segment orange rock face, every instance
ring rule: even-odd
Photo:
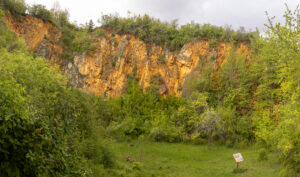
[[[170,51],[159,46],[147,44],[131,35],[113,35],[107,32],[104,37],[98,38],[96,44],[96,50],[89,52],[89,55],[85,54],[75,56],[72,62],[60,58],[62,52],[62,44],[58,42],[62,34],[57,28],[50,23],[31,17],[26,17],[23,22],[17,21],[10,17],[7,17],[7,21],[11,28],[17,35],[25,40],[31,50],[37,51],[38,54],[47,58],[54,64],[59,65],[62,70],[70,77],[72,83],[87,92],[114,97],[119,95],[126,89],[128,74],[135,72],[143,91],[152,84],[155,79],[161,94],[166,95],[174,92],[177,96],[181,95],[184,84],[188,75],[195,69],[199,62],[205,58],[211,58],[205,62],[213,62],[216,69],[221,66],[232,47],[231,43],[217,42],[217,47],[213,49],[209,47],[209,41],[202,40],[186,44],[179,51]],[[248,57],[248,47],[243,44],[239,44],[236,51],[247,57]]]
[[[24,39],[28,46],[29,50],[36,51],[37,55],[45,57],[47,59],[51,59],[54,61],[53,63],[61,64],[59,57],[62,52],[62,46],[59,41],[62,35],[60,30],[50,22],[46,22],[40,19],[33,17],[29,16],[25,16],[22,21],[15,19],[13,16],[9,15],[5,18],[8,25],[12,31],[16,33],[17,36]]]

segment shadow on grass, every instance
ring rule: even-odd
[[[239,168],[235,168],[233,171],[233,173],[243,173],[247,171],[248,169]]]

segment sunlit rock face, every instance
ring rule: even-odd
[[[165,95],[172,94],[181,95],[185,85],[186,78],[197,69],[199,61],[207,63],[213,64],[216,72],[225,60],[232,48],[232,44],[221,41],[217,42],[217,47],[213,48],[209,47],[209,41],[203,40],[188,43],[179,50],[175,51],[171,51],[159,46],[147,44],[131,35],[114,35],[108,31],[103,37],[99,37],[95,43],[96,49],[74,57],[72,61],[64,59],[62,56],[64,46],[60,39],[62,35],[58,28],[48,22],[32,17],[26,16],[23,21],[19,21],[10,16],[5,18],[10,27],[17,35],[25,40],[30,50],[35,51],[37,56],[45,57],[46,59],[50,60],[53,65],[58,65],[76,87],[80,88],[87,92],[113,97],[118,96],[126,89],[128,74],[135,73],[143,90],[155,83],[159,88],[160,94]],[[235,46],[235,51],[248,58],[248,48],[245,44],[241,43]]]

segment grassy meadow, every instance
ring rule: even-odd
[[[243,148],[244,149],[232,148],[228,148],[224,146],[212,146],[209,148],[205,145],[180,144],[149,142],[138,142],[128,143],[122,142],[124,143],[114,143],[113,146],[114,151],[119,162],[123,169],[126,169],[127,175],[131,176],[156,177],[217,177],[230,177],[234,176],[239,177],[275,177],[279,175],[280,169],[280,163],[278,158],[278,154],[272,153],[268,154],[268,160],[258,160],[259,150],[253,147]],[[245,161],[239,164],[240,171],[234,171],[236,165],[232,155],[232,153],[241,152]]]

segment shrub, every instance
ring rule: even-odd
[[[94,30],[95,25],[91,19],[87,25],[87,28],[88,32],[93,32]]]
[[[0,15],[0,48],[5,49],[9,52],[13,52],[21,50],[22,52],[26,52],[27,46],[24,40],[17,38],[16,37],[15,33],[9,30],[8,29],[3,19],[1,18],[2,16]],[[0,9],[0,14],[1,14],[2,11]]]
[[[31,15],[38,18],[45,20],[43,21],[48,21],[53,23],[54,24],[55,24],[54,17],[53,13],[45,8],[45,6],[41,5],[34,5],[30,7],[29,8],[29,15]]]
[[[93,133],[92,135],[83,142],[83,146],[82,150],[85,157],[89,160],[90,160],[93,165],[98,165],[100,164],[104,166],[104,168],[111,168],[115,166],[115,159],[113,154],[110,150],[108,144],[109,143],[104,142],[103,138],[98,134]]]
[[[177,125],[179,126],[176,126],[174,120],[173,120],[165,115],[159,115],[160,117],[159,119],[152,123],[153,124],[154,124],[150,131],[150,132],[149,136],[152,140],[161,142],[161,141],[173,143],[171,142],[179,142],[183,141],[183,138],[185,134],[183,126]]]
[[[216,39],[211,39],[209,42],[209,47],[210,49],[215,48],[217,47],[217,43]]]
[[[207,137],[204,138],[200,136],[195,136],[197,137],[194,137],[191,139],[193,144],[198,145],[208,144],[207,143]]]
[[[162,22],[158,19],[152,18],[147,15],[139,16],[141,15],[124,18],[120,17],[117,15],[104,15],[101,19],[102,27],[112,29],[119,34],[130,34],[134,35],[147,43],[150,43],[160,45],[166,47],[171,50],[175,50],[181,48],[185,43],[200,39],[206,39],[204,40],[212,39],[229,40],[234,37],[234,40],[239,41],[249,41],[253,34],[254,33],[248,33],[242,30],[235,32],[229,28],[225,29],[225,28],[215,26],[208,24],[201,25],[193,23],[194,22],[178,27],[177,21],[173,21],[170,23]]]
[[[1,65],[0,69],[2,74],[0,78],[1,88],[6,88],[10,90],[1,89],[1,109],[0,121],[1,141],[1,152],[0,154],[2,161],[0,170],[1,174],[16,175],[24,176],[47,175],[54,176],[81,173],[81,168],[70,170],[80,156],[69,156],[72,151],[77,149],[66,141],[77,137],[77,134],[73,128],[76,118],[79,114],[75,108],[75,106],[70,100],[70,92],[63,77],[59,75],[55,69],[49,68],[44,59],[38,59],[22,54],[9,54],[2,51],[0,61]],[[72,131],[72,137],[69,136]]]
[[[115,67],[116,65],[116,61],[114,59],[112,62],[112,66]]]
[[[74,56],[77,55],[82,54],[86,52],[89,54],[89,52],[90,52],[96,48],[96,46],[94,43],[96,39],[90,34],[88,34],[88,31],[84,29],[73,29],[72,27],[64,26],[62,31],[63,33],[62,38],[60,39],[64,44],[64,55],[69,57],[65,59],[73,60]]]
[[[64,77],[60,74],[56,68],[50,68],[46,60],[41,58],[35,58],[28,53],[21,42],[19,49],[10,50],[10,40],[18,42],[7,30],[7,33],[0,33],[0,39],[5,38],[8,46],[2,43],[0,44],[3,46],[0,50],[0,125],[0,156],[1,160],[0,169],[0,174],[6,176],[79,176],[89,172],[84,160],[78,152],[78,141],[82,133],[77,128],[78,118],[81,118],[81,112],[78,106],[78,100],[74,99],[72,89]],[[80,166],[78,162],[81,162]]]
[[[252,129],[251,120],[249,117],[245,117],[239,116],[237,111],[234,109],[229,107],[225,108],[227,107],[218,106],[217,109],[218,114],[222,120],[224,124],[224,135],[227,142],[233,145],[238,145],[241,143],[250,143],[253,139],[253,134]]]
[[[281,172],[280,176],[299,176],[300,172],[300,138],[300,131],[299,127],[300,117],[300,78],[300,69],[299,71],[300,64],[299,60],[300,56],[299,50],[300,30],[300,11],[299,6],[293,11],[287,8],[284,16],[286,20],[284,24],[273,22],[273,18],[269,18],[269,22],[264,38],[256,38],[253,45],[257,53],[258,60],[254,71],[259,81],[259,85],[256,90],[256,96],[257,100],[255,103],[254,125],[256,126],[255,134],[258,140],[264,143],[267,148],[273,148],[277,150],[281,153],[281,157],[284,167]]]
[[[210,60],[212,61],[216,61],[217,57],[213,54],[212,56],[211,54]]]
[[[37,135],[33,129],[31,128],[32,126],[28,112],[28,104],[22,96],[24,93],[24,88],[16,83],[16,81],[7,79],[8,80],[4,80],[1,77],[0,86],[1,87],[0,94],[0,104],[1,102],[0,111],[0,130],[1,134],[0,153],[1,160],[0,173],[6,176],[19,176],[23,175],[22,171],[27,171],[27,174],[33,173],[35,172],[30,172],[30,165],[26,164],[24,150],[26,153],[26,149],[30,147],[32,148],[35,144],[24,143],[20,142],[17,138],[21,138],[23,133],[25,134],[29,132],[36,136]],[[28,131],[22,131],[21,127],[22,128]],[[14,124],[19,123],[16,125]]]
[[[153,85],[160,85],[165,83],[163,77],[162,78],[161,74],[155,74],[157,75],[152,75],[150,78],[150,84]]]
[[[97,37],[104,37],[105,35],[105,31],[101,29],[96,29],[94,32],[94,33],[96,36]]]
[[[73,29],[76,27],[72,24],[70,24],[69,19],[69,12],[66,10],[54,9],[50,10],[52,11],[55,19],[54,24],[59,27],[59,28],[63,30],[64,26],[65,27]]]
[[[2,9],[8,11],[9,11],[14,15],[18,16],[23,15],[26,13],[27,8],[25,3],[24,0],[0,0],[0,4],[2,5]]]
[[[163,65],[165,63],[166,59],[165,55],[161,55],[159,58],[159,60]]]
[[[258,160],[262,160],[260,161],[264,160],[268,160],[268,151],[266,149],[262,149],[259,151],[259,155]]]

